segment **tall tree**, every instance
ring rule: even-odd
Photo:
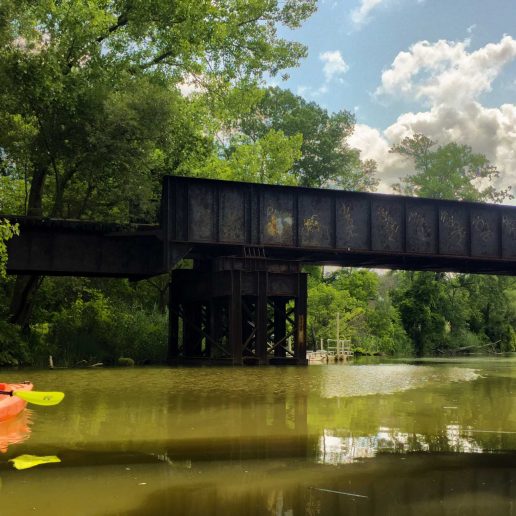
[[[137,207],[138,217],[152,211],[152,197],[158,190],[158,180],[164,172],[185,172],[189,164],[210,155],[209,119],[202,115],[231,113],[247,105],[264,73],[274,74],[296,64],[306,53],[305,46],[278,37],[278,26],[295,28],[315,10],[315,0],[209,0],[189,1],[150,0],[145,2],[130,0],[5,0],[0,8],[0,146],[2,157],[26,179],[28,186],[27,213],[31,215],[78,216],[127,220],[129,203]],[[11,306],[14,321],[26,326],[30,313],[29,302],[39,282],[38,278],[19,277]],[[198,93],[188,98],[181,93],[191,88]]]
[[[414,164],[415,173],[402,178],[400,183],[393,185],[396,191],[408,195],[444,199],[451,199],[473,201],[500,202],[511,197],[510,188],[497,190],[493,183],[501,174],[483,154],[474,153],[471,147],[453,142],[445,145],[439,145],[421,133],[413,136],[404,138],[402,142],[391,147],[390,152],[402,155],[412,160]]]
[[[262,137],[255,141],[250,140],[244,136],[238,135],[232,138],[229,146],[222,145],[219,152],[214,152],[212,156],[198,167],[190,171],[201,177],[211,177],[216,179],[233,180],[269,184],[297,185],[298,181],[293,171],[294,162],[301,157],[302,136],[298,134],[291,136],[286,136],[283,132],[272,129]]]
[[[287,90],[269,87],[253,111],[239,121],[239,129],[253,141],[261,140],[270,130],[281,131],[288,137],[302,135],[301,155],[293,164],[292,174],[297,178],[297,184],[314,187],[333,186],[351,190],[374,190],[378,183],[374,176],[376,169],[374,161],[369,160],[364,162],[360,161],[360,152],[347,144],[347,139],[353,132],[355,120],[352,114],[346,111],[341,111],[331,114],[314,102],[309,102]]]
[[[33,1],[5,1],[0,12],[0,25],[3,29],[0,55],[0,145],[11,161],[28,169],[30,188],[27,210],[31,214],[62,214],[65,192],[79,176],[87,191],[97,185],[82,179],[102,164],[101,179],[108,184],[113,177],[145,176],[170,143],[165,136],[171,133],[170,122],[181,111],[169,105],[177,101],[177,88],[188,83],[196,83],[201,90],[211,92],[214,105],[220,103],[228,90],[239,84],[244,89],[258,80],[265,71],[274,74],[283,68],[293,66],[305,53],[304,46],[278,38],[277,25],[296,27],[315,9],[314,0],[290,0],[282,3],[268,0],[180,1],[152,0],[147,3],[130,0]],[[44,190],[51,178],[54,191],[48,204],[44,205]],[[182,140],[181,151],[193,135],[188,133]],[[190,113],[182,113],[179,122],[188,120]],[[112,193],[122,182],[114,181]]]
[[[399,311],[406,330],[412,339],[417,354],[431,353],[463,347],[470,349],[495,341],[500,349],[512,349],[514,345],[514,331],[510,331],[510,322],[514,317],[514,313],[507,309],[506,282],[499,278],[470,275],[446,275],[427,272],[399,273],[400,284],[393,294],[395,304]],[[403,139],[400,144],[395,145],[389,150],[413,160],[415,172],[405,177],[394,188],[402,194],[433,198],[488,202],[501,202],[512,197],[509,189],[497,189],[493,183],[499,176],[499,172],[484,155],[476,153],[469,146],[455,143],[439,145],[424,135],[417,134]]]

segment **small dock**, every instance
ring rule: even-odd
[[[351,341],[348,339],[326,339],[326,343],[322,338],[320,344],[320,349],[313,351],[307,351],[307,357],[308,363],[330,363],[343,362],[353,358],[353,353],[351,347]]]

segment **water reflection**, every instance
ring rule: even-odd
[[[337,366],[325,368],[322,373],[321,397],[325,398],[359,396],[396,393],[422,387],[427,388],[445,383],[473,381],[479,377],[479,373],[471,368],[449,366],[445,368],[438,368],[425,365],[420,366],[404,364],[379,364],[377,365],[360,365],[346,368],[344,371],[342,367]]]
[[[92,514],[401,514],[469,514],[476,503],[480,515],[488,500],[490,515],[507,514],[508,501],[515,498],[516,407],[514,367],[476,364],[472,367],[450,363],[435,365],[425,365],[325,366],[303,368],[151,369],[88,371],[57,371],[34,373],[33,380],[39,390],[65,390],[67,398],[53,409],[36,407],[37,418],[28,441],[10,445],[0,465],[2,480],[2,515],[19,515],[37,508],[40,514],[62,514],[53,507],[45,513],[46,501],[59,499],[68,514],[83,514],[84,507],[91,507]],[[5,459],[21,454],[58,455],[63,463],[23,472],[25,484],[21,486]],[[30,501],[23,499],[27,487],[33,495]]]
[[[20,413],[20,414],[13,418],[0,422],[0,453],[6,453],[9,447],[15,444],[21,443],[29,438],[31,431],[30,425],[32,424],[32,412],[30,409],[26,409]]]
[[[405,454],[411,452],[428,452],[437,450],[441,452],[472,453],[481,453],[485,451],[482,445],[475,440],[472,429],[463,429],[459,424],[448,424],[440,435],[432,436],[416,433],[412,434],[388,427],[379,427],[377,433],[373,435],[354,436],[350,432],[325,429],[319,440],[317,461],[322,464],[338,465],[351,463],[359,459],[372,458],[381,453],[394,453]]]

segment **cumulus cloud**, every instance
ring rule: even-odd
[[[328,51],[322,52],[319,56],[320,60],[324,62],[323,71],[327,82],[331,81],[334,77],[345,74],[349,69],[349,67],[338,50],[333,51]]]
[[[400,52],[394,60],[390,68],[382,73],[381,84],[375,92],[377,96],[402,96],[412,100],[420,100],[432,105],[444,103],[457,105],[478,97],[485,92],[490,91],[492,83],[504,66],[516,57],[516,41],[510,36],[505,36],[497,43],[491,43],[471,53],[467,51],[471,41],[453,42],[441,40],[436,43],[421,41],[413,45],[408,52]]]
[[[389,149],[392,144],[383,133],[376,129],[364,124],[356,124],[353,134],[347,139],[350,146],[360,150],[362,159],[372,159],[376,161],[378,165],[378,175],[379,181],[378,191],[382,193],[392,193],[392,184],[398,182],[399,178],[410,173],[412,169],[408,161],[397,155],[389,153]]]
[[[498,107],[485,107],[480,101],[481,95],[490,90],[493,82],[499,75],[505,65],[516,58],[516,42],[511,36],[505,36],[497,43],[490,43],[475,51],[468,52],[469,41],[457,42],[439,41],[432,44],[426,41],[416,43],[406,52],[399,52],[390,68],[383,72],[380,85],[376,93],[388,99],[404,97],[410,100],[422,101],[426,106],[426,110],[405,113],[382,132],[359,123],[349,143],[362,150],[362,157],[375,159],[378,163],[382,191],[389,191],[389,187],[410,171],[410,163],[397,155],[389,154],[388,150],[391,145],[415,133],[422,133],[442,144],[453,141],[471,146],[475,151],[485,154],[502,173],[497,187],[516,186],[516,104],[504,104]]]
[[[368,21],[370,12],[385,0],[361,0],[360,5],[355,9],[351,13],[351,19],[355,25],[361,26]]]
[[[355,132],[349,140],[350,145],[360,149],[363,159],[375,159],[379,166],[380,191],[389,192],[392,184],[398,182],[399,178],[413,172],[412,164],[403,157],[388,152],[391,145],[415,133],[422,133],[441,144],[445,144],[452,141],[469,145],[477,152],[485,154],[502,173],[496,187],[516,186],[516,105],[505,104],[497,108],[487,108],[476,102],[471,102],[463,111],[445,106],[437,106],[429,111],[416,113],[409,112],[402,115],[382,132],[363,124],[357,124]]]
[[[341,53],[337,50],[333,51],[330,50],[320,53],[319,58],[324,64],[323,67],[323,71],[325,79],[324,83],[318,87],[314,87],[303,85],[297,86],[297,94],[302,96],[307,99],[318,99],[326,94],[329,90],[329,83],[337,77],[341,82],[343,81],[339,76],[345,74],[349,69],[349,67],[343,58]]]

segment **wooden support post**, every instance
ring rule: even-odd
[[[268,273],[265,271],[260,271],[257,278],[258,294],[256,304],[255,317],[256,339],[256,355],[260,364],[267,364],[267,289]]]
[[[307,305],[307,275],[304,273],[298,273],[298,290],[295,305],[295,319],[294,342],[294,353],[297,360],[298,364],[306,364],[306,327]]]
[[[286,357],[286,352],[285,347],[287,346],[286,337],[286,311],[287,299],[282,297],[278,297],[274,299],[274,343],[282,342],[282,345],[279,345],[274,348],[274,357]]]
[[[231,270],[231,291],[229,303],[229,345],[232,356],[232,363],[235,365],[243,365],[242,354],[242,310],[241,275],[241,271],[237,270]]]

